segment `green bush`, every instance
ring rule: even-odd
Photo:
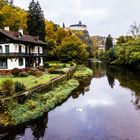
[[[38,70],[31,70],[27,72],[29,73],[27,74],[39,77],[40,77],[44,74],[40,71]]]
[[[64,63],[63,66],[65,68],[68,66]]]
[[[19,75],[20,71],[18,68],[14,68],[11,72],[12,75],[17,77]]]
[[[14,89],[13,86],[14,84],[12,80],[11,79],[8,79],[4,80],[1,84],[1,89],[3,93],[4,91],[5,95],[11,95],[12,94]]]
[[[24,90],[26,89],[25,85],[17,81],[16,83],[15,81],[15,92],[25,91]]]
[[[43,94],[38,95],[35,97],[31,99],[26,100],[26,102],[22,105],[18,103],[11,108],[9,111],[9,113],[11,117],[12,123],[17,124],[15,125],[19,124],[24,123],[31,120],[39,117],[43,115],[44,112],[47,112],[55,107],[59,104],[66,100],[73,90],[77,88],[79,86],[79,82],[77,80],[71,79],[64,84],[56,87],[52,90]],[[15,102],[13,103],[15,104]]]
[[[57,69],[54,67],[50,67],[49,69],[48,67],[48,72],[51,73],[52,73]]]
[[[49,63],[45,62],[44,65],[45,68],[49,68],[49,66],[50,68]]]
[[[35,71],[33,74],[33,76],[40,77],[44,74],[40,71]]]
[[[27,77],[28,75],[28,73],[26,72],[20,72],[18,75],[18,77]]]

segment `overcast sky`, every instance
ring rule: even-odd
[[[138,23],[140,23],[140,0],[38,0],[40,3],[46,19],[50,20],[60,25],[64,24],[62,23],[64,22],[66,26],[77,23],[82,20],[82,23],[87,25],[90,33],[90,35],[101,35],[106,36],[110,33],[113,37],[116,37],[123,34],[125,35],[127,34],[131,24],[132,24],[136,21]],[[30,2],[32,0],[14,0],[14,5],[18,6],[27,10]]]

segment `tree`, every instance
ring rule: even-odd
[[[71,35],[66,37],[65,38],[62,42],[62,45],[59,46],[58,49],[59,58],[63,61],[66,61],[64,62],[75,60],[75,61],[80,63],[85,60],[86,60],[89,54],[88,53],[86,50],[86,47],[78,37],[74,34]]]
[[[136,22],[133,22],[135,23],[131,25],[130,28],[130,32],[133,36],[134,38],[138,38],[140,35],[140,23],[138,26]]]
[[[131,36],[121,36],[117,39],[117,43],[115,44],[120,45],[126,43],[129,41],[133,41],[135,39]]]
[[[106,50],[106,51],[113,47],[113,40],[110,34],[109,34],[106,40],[105,46]]]
[[[4,28],[5,26],[9,26],[12,31],[16,31],[20,28],[24,29],[25,32],[27,28],[26,24],[27,20],[27,12],[22,9],[21,8],[9,5],[5,0],[0,0],[0,28]]]
[[[46,32],[45,31],[45,19],[43,13],[43,12],[38,1],[36,2],[33,1],[35,0],[32,0],[31,4],[30,2],[29,8],[27,20],[27,30],[30,35],[35,36],[39,36],[39,39],[45,41]]]
[[[65,23],[63,23],[63,27],[65,30]]]

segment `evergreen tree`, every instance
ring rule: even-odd
[[[45,41],[45,35],[46,37],[45,28],[45,19],[43,13],[43,12],[38,1],[37,2],[33,2],[35,1],[33,0],[32,1],[29,6],[29,8],[27,20],[27,30],[30,35],[35,36],[39,36],[39,39]]]
[[[110,34],[109,34],[106,40],[105,46],[106,50],[108,50],[113,47],[113,39]]]
[[[65,28],[65,23],[63,23],[63,28]]]

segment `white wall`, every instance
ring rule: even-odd
[[[22,69],[26,68],[25,67],[25,58],[23,58],[23,66],[19,66],[19,59],[17,58],[11,58],[13,59],[9,59],[7,60],[8,70],[11,70],[15,68]]]
[[[43,66],[43,58],[41,56],[41,61],[40,66]]]
[[[73,27],[69,27],[70,30],[78,30],[82,31],[87,30],[87,27],[82,27],[77,26]]]
[[[19,44],[9,43],[10,44],[0,44],[1,47],[2,45],[2,50],[4,54],[5,52],[5,45],[9,45],[9,53],[18,53],[19,51]],[[24,52],[25,54],[25,45],[20,44],[22,47],[21,46],[22,50],[21,48],[23,54]]]

